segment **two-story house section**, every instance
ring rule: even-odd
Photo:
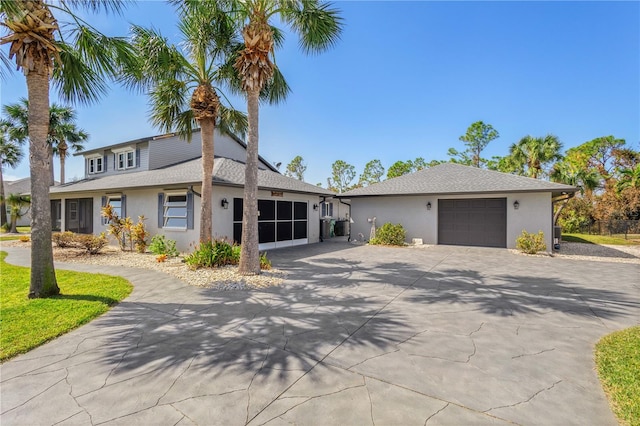
[[[83,156],[85,160],[85,179],[97,178],[117,174],[159,169],[170,165],[200,157],[202,149],[200,131],[194,132],[191,142],[176,134],[158,135],[124,142],[84,151],[73,155]],[[214,136],[214,147],[216,156],[236,160],[242,162],[246,162],[246,144],[240,139],[233,135],[223,134],[216,129]],[[260,168],[278,171],[264,159],[260,158]]]
[[[151,235],[161,234],[176,241],[179,250],[187,250],[199,240],[200,202],[202,189],[201,144],[200,133],[196,131],[190,143],[174,134],[155,136],[110,145],[78,153],[85,158],[85,178],[79,181],[52,187],[50,191],[52,219],[52,227],[57,230],[98,234],[108,229],[101,213],[101,208],[110,203],[120,217],[131,217],[134,221],[140,216],[145,216],[147,229]],[[261,250],[316,242],[320,240],[320,203],[335,193],[283,175],[273,166],[260,156],[258,176],[259,240]],[[246,152],[246,143],[232,135],[223,135],[217,131],[214,137],[214,167],[212,175],[213,220],[213,238],[226,238],[239,243],[241,239]]]

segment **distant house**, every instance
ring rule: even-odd
[[[109,202],[121,217],[128,216],[135,220],[142,215],[146,218],[146,225],[151,235],[162,234],[176,241],[179,249],[186,250],[199,240],[201,178],[201,141],[199,131],[190,143],[176,135],[163,135],[124,142],[78,153],[85,158],[85,179],[51,188],[52,229],[97,234],[108,229],[101,215],[101,208]],[[260,249],[268,249],[317,242],[320,238],[319,232],[320,204],[325,197],[335,195],[330,191],[282,175],[267,161],[260,157],[258,182],[259,231]],[[215,155],[213,177],[213,238],[225,238],[239,242],[241,238],[246,149],[244,142],[233,136],[223,135],[216,130],[215,139]]]
[[[535,233],[541,230],[545,235],[547,247],[550,252],[553,242],[553,199],[576,191],[576,187],[450,163],[446,163],[369,186],[352,190],[336,197],[350,200],[352,221],[351,236],[356,237],[361,233],[368,239],[371,227],[370,219],[376,218],[376,225],[380,226],[387,222],[401,223],[407,232],[407,242],[419,237],[426,244],[444,244],[474,246],[514,248],[518,237],[523,230]]]

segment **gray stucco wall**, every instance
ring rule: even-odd
[[[411,242],[413,238],[422,238],[424,244],[437,244],[438,238],[438,199],[479,198],[507,198],[507,248],[515,248],[515,241],[524,229],[535,234],[542,229],[544,233],[548,251],[552,250],[552,209],[550,193],[512,193],[508,194],[490,194],[439,196],[391,196],[355,198],[351,199],[353,224],[351,235],[353,239],[360,240],[359,233],[363,233],[365,241],[369,239],[371,225],[366,219],[376,217],[376,225],[380,227],[387,222],[402,224],[407,232],[407,242]],[[518,210],[513,209],[513,204],[517,199],[520,205]],[[427,202],[431,202],[432,206],[431,210],[427,210],[426,206]]]
[[[199,239],[200,207],[200,200],[199,196],[194,196],[194,230],[186,230],[164,229],[158,227],[158,193],[163,192],[163,188],[153,189],[129,190],[121,192],[126,195],[126,214],[136,223],[138,216],[142,215],[146,217],[145,225],[152,238],[159,233],[176,241],[178,249],[183,252],[192,251]],[[233,197],[243,198],[243,188],[213,186],[213,210],[212,217],[214,238],[233,238]],[[314,211],[312,206],[320,201],[318,196],[284,192],[283,197],[272,197],[271,191],[259,191],[258,198],[263,199],[269,199],[308,202],[308,243],[314,243],[319,241],[319,211]],[[108,227],[102,224],[101,215],[102,196],[110,194],[97,192],[95,193],[76,193],[52,194],[52,199],[93,198],[93,233],[97,234],[107,231]],[[221,206],[221,201],[224,197],[229,201],[229,208],[224,210]],[[64,228],[65,205],[63,200],[62,207],[63,226]],[[200,192],[201,187],[194,186],[195,192]]]

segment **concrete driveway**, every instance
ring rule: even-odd
[[[191,287],[166,275],[149,271],[77,265],[58,265],[63,268],[121,274],[132,281],[136,288],[130,297],[101,318],[1,366],[1,421],[3,426],[18,424],[159,424],[163,425],[310,424],[364,425],[369,424],[537,424],[616,425],[594,370],[593,344],[606,333],[640,323],[640,265],[601,263],[516,255],[504,250],[438,246],[419,249],[399,249],[327,243],[270,252],[275,265],[289,273],[285,286],[264,291],[215,291]],[[7,248],[9,263],[28,263],[27,251]]]

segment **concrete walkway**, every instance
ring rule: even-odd
[[[57,268],[117,274],[128,278],[136,287],[129,298],[95,321],[1,366],[1,425],[108,424],[200,425],[327,424],[351,425],[382,424],[539,424],[616,425],[594,370],[593,347],[600,337],[612,331],[640,323],[640,269],[639,265],[581,262],[563,259],[514,255],[505,250],[446,247],[403,249],[325,243],[270,252],[274,265],[289,272],[285,286],[262,292],[233,291],[223,292],[191,287],[166,275],[145,270],[61,264]],[[16,248],[2,248],[10,253],[7,262],[28,265],[28,251]]]

